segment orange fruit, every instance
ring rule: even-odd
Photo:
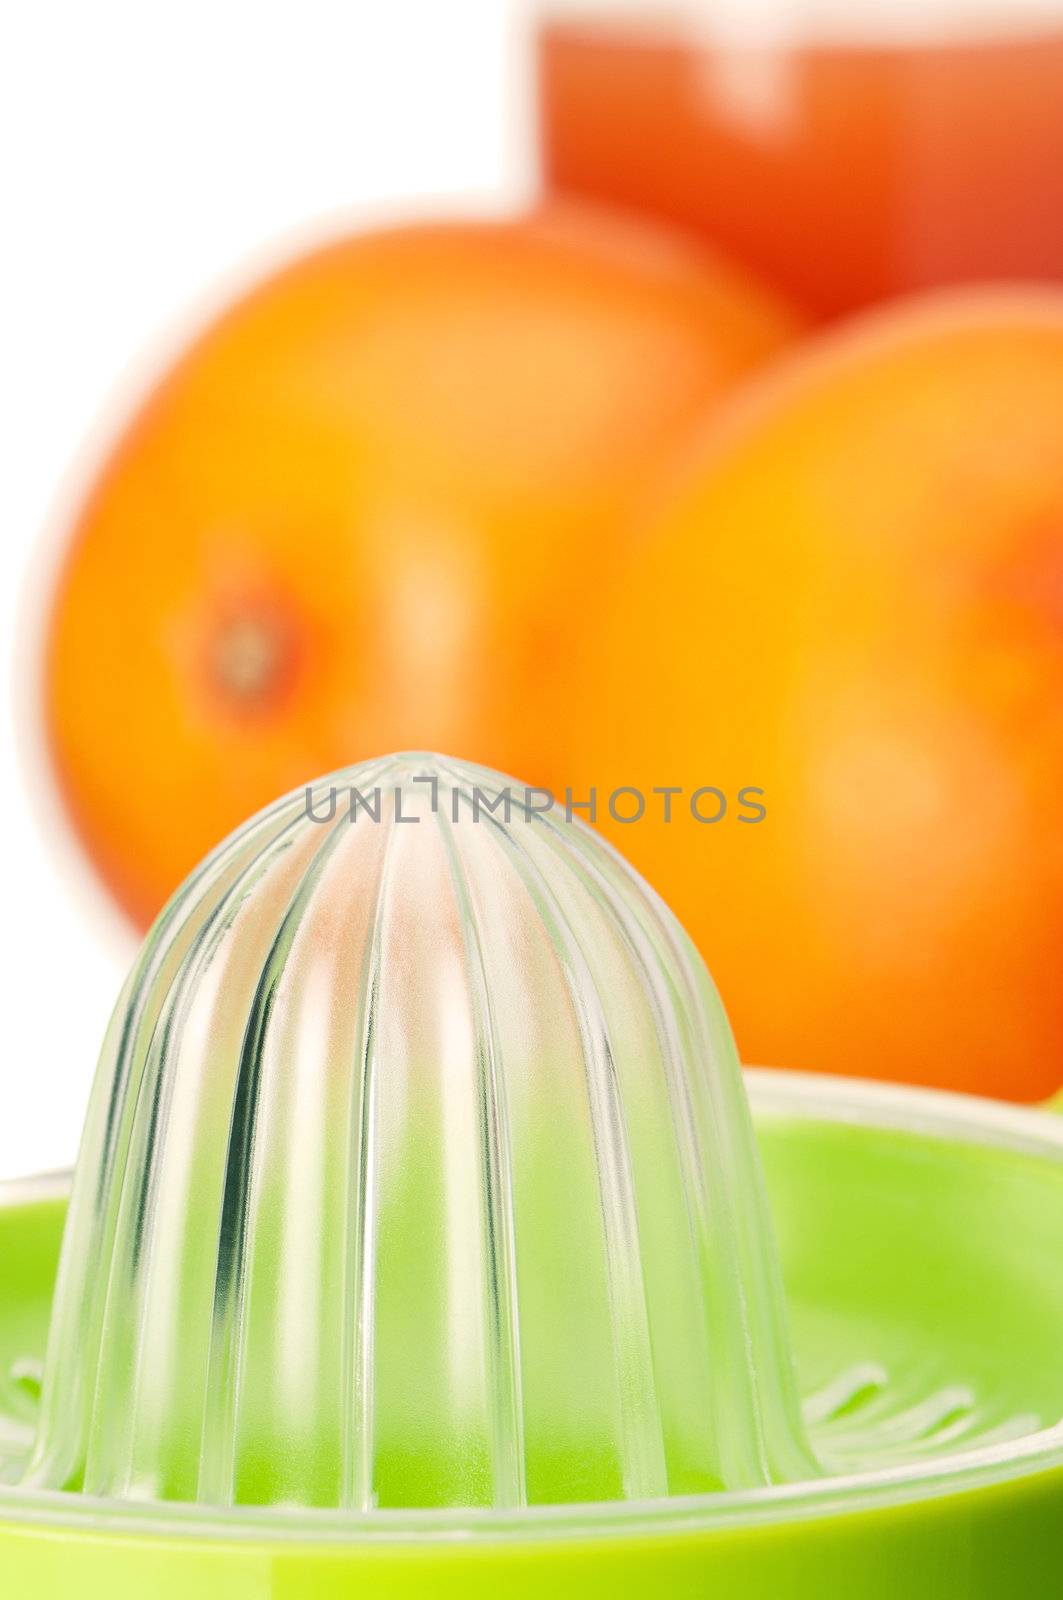
[[[598,785],[601,822],[676,909],[708,958],[748,1061],[922,1082],[1030,1100],[1063,1083],[1063,837],[1058,814],[1063,783],[1063,290],[939,294],[851,325],[754,382],[683,463],[587,641],[579,738],[571,765],[582,788]],[[650,803],[639,825],[613,822],[601,798],[618,783],[646,792]],[[667,825],[654,786],[683,786]],[[637,802],[625,795],[616,809],[630,816]]]
[[[159,382],[107,458],[76,520],[48,620],[44,690],[48,740],[62,795],[93,862],[129,916],[143,926],[202,853],[252,810],[319,773],[388,749],[434,747],[539,777],[552,736],[544,693],[567,631],[621,545],[627,514],[678,433],[795,333],[795,316],[774,295],[700,248],[590,213],[559,212],[508,223],[429,225],[345,238],[291,263],[220,316]]]

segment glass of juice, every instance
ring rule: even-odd
[[[1003,279],[1063,279],[1063,0],[688,0],[680,5],[573,2],[543,6],[538,25],[538,78],[545,180],[550,190],[619,204],[690,227],[789,288],[814,315],[827,318],[920,286]]]

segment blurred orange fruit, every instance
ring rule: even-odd
[[[690,245],[591,213],[555,212],[512,223],[423,226],[346,238],[290,264],[223,314],[159,383],[106,460],[74,527],[48,624],[44,694],[50,747],[65,803],[96,866],[129,916],[144,925],[202,853],[254,809],[313,776],[386,749],[434,747],[540,778],[553,734],[542,688],[557,667],[565,631],[592,606],[595,586],[621,546],[627,514],[680,431],[795,332],[795,318],[783,303],[727,263]]]
[[[921,1082],[1031,1100],[1063,1083],[1063,827],[1063,291],[1034,289],[935,296],[852,325],[755,382],[687,462],[588,636],[580,738],[572,763],[580,787],[630,785],[650,797],[640,825],[613,822],[600,799],[600,821],[680,914],[705,954],[733,1019],[744,1060]],[[654,786],[684,786],[666,826]],[[616,809],[630,816],[637,802],[626,795]]]

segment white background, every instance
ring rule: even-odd
[[[167,6],[133,0],[11,0],[0,12],[0,432],[3,444],[0,484],[0,595],[5,714],[0,741],[0,1177],[50,1169],[72,1162],[100,1037],[133,948],[132,938],[108,913],[70,845],[41,772],[32,699],[37,616],[65,514],[87,467],[157,359],[211,302],[277,254],[326,229],[416,210],[464,210],[517,203],[531,178],[530,98],[519,13],[504,0],[194,0]]]

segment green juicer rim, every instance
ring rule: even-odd
[[[637,1501],[528,1506],[517,1511],[457,1508],[344,1511],[276,1506],[206,1507],[173,1502],[154,1504],[0,1485],[0,1525],[16,1523],[120,1533],[181,1533],[234,1540],[288,1539],[302,1543],[494,1542],[500,1539],[654,1533],[705,1532],[890,1507],[992,1485],[1063,1467],[1063,1421],[1019,1439],[964,1450],[925,1461],[784,1485]],[[1042,1109],[1023,1108],[948,1092],[762,1068],[746,1068],[745,1076],[755,1115],[860,1126],[1002,1150],[1063,1165],[1063,1122]],[[55,1174],[0,1183],[0,1205],[3,1209],[66,1198],[71,1174]]]

